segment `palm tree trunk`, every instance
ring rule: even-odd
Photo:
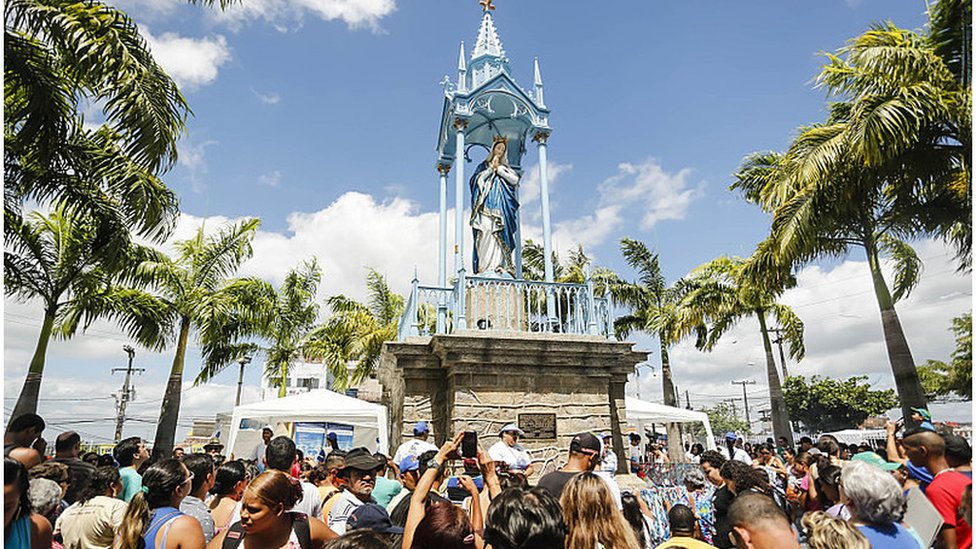
[[[181,403],[182,381],[187,343],[190,329],[190,318],[183,316],[181,322],[176,351],[167,385],[161,406],[158,426],[156,431],[152,455],[154,460],[167,458],[171,455],[174,444],[179,413]]]
[[[278,393],[279,398],[284,398],[286,395],[287,380],[289,363],[286,361],[281,364],[281,380]]]
[[[664,397],[664,403],[666,406],[677,407],[675,392],[669,360],[669,356],[666,344],[662,340],[661,345],[661,362],[662,378]],[[666,429],[668,440],[668,456],[672,463],[677,463],[685,461],[684,453],[682,445],[680,427],[678,423],[666,423]]]
[[[792,431],[779,377],[776,366],[765,317],[765,311],[757,308],[756,313],[759,322],[766,358],[767,379],[769,390],[774,436],[777,440],[781,437],[787,438],[788,446],[793,446]]]
[[[911,419],[911,407],[927,407],[927,403],[910,349],[894,305],[894,300],[891,295],[882,273],[876,245],[872,238],[864,242],[873,284],[881,315],[885,343],[895,381],[896,389],[900,399],[903,417],[908,425],[915,426]]]
[[[55,319],[55,312],[46,309],[35,352],[33,356],[19,397],[9,417],[10,422],[17,417],[26,413],[36,413],[37,409],[39,393],[46,356],[46,352],[50,339]]]

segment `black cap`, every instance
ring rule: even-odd
[[[592,455],[597,455],[601,452],[602,446],[598,438],[591,433],[585,432],[574,436],[569,447],[571,452],[584,453]]]
[[[354,469],[364,471],[371,471],[377,469],[383,465],[381,461],[373,456],[373,455],[366,447],[358,447],[349,451],[345,458],[345,462],[343,470]]]

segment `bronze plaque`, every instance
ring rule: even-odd
[[[549,439],[554,440],[557,438],[556,425],[556,414],[552,413],[523,413],[518,415],[517,419],[519,428],[525,432],[525,438],[530,439]]]

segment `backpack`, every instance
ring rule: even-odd
[[[295,517],[293,523],[292,528],[298,539],[301,549],[312,549],[312,545],[310,532],[310,528],[307,516],[302,513],[294,513]],[[233,523],[229,528],[220,549],[236,549],[242,544],[245,534],[241,526],[240,521]]]

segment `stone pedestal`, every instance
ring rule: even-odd
[[[507,423],[518,423],[527,434],[520,442],[532,456],[537,476],[564,464],[571,436],[583,431],[595,432],[613,431],[614,450],[618,456],[627,456],[619,427],[625,419],[624,386],[635,365],[646,359],[646,353],[633,351],[631,343],[610,341],[598,336],[572,336],[560,334],[500,334],[468,330],[455,334],[413,338],[405,342],[389,342],[384,345],[377,374],[384,389],[384,401],[389,407],[389,427],[391,451],[412,434],[411,425],[422,419],[432,423],[432,433],[437,444],[461,430],[475,430],[485,450],[497,441],[500,428]],[[626,472],[627,460],[620,457],[620,472]]]

